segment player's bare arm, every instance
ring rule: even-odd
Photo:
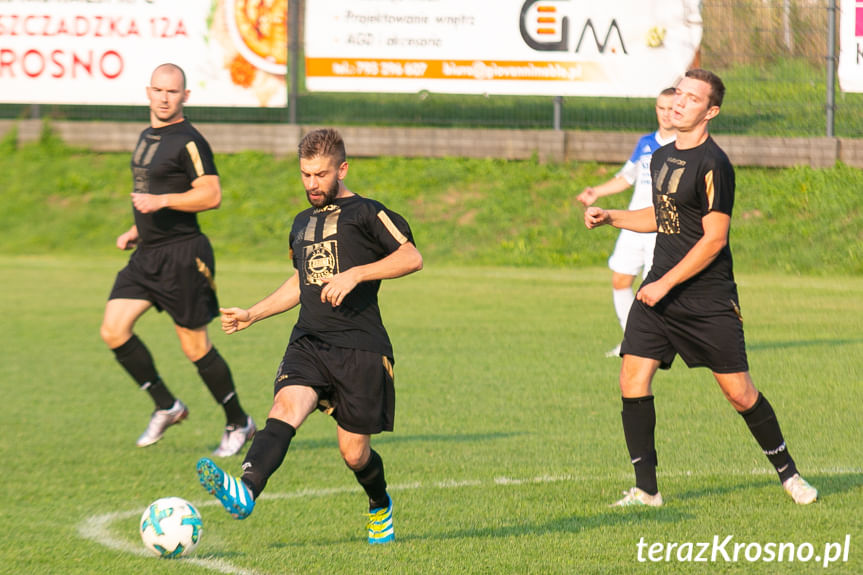
[[[298,305],[300,298],[299,275],[297,271],[274,292],[248,309],[235,307],[227,308],[220,308],[222,330],[228,335],[244,329],[256,322],[284,312]]]
[[[636,295],[637,299],[650,306],[654,306],[675,286],[691,278],[706,268],[718,255],[722,249],[727,243],[730,224],[730,216],[720,212],[711,212],[702,218],[702,226],[705,234],[695,244],[681,261],[655,282],[642,287]]]
[[[368,281],[397,278],[421,270],[423,266],[422,256],[412,242],[405,242],[394,252],[376,262],[351,268],[328,279],[324,280],[326,284],[321,291],[321,302],[328,302],[334,306],[340,305],[346,296],[361,282]]]
[[[585,188],[583,191],[576,199],[586,207],[591,206],[595,201],[601,197],[612,195],[622,192],[632,186],[623,176],[615,176],[615,177],[597,186]]]
[[[183,193],[175,194],[153,194],[135,193],[131,194],[133,204],[137,210],[143,213],[151,213],[164,208],[169,208],[180,211],[196,213],[218,208],[221,202],[221,189],[218,175],[205,175],[197,178],[193,181],[189,190]]]
[[[584,219],[585,224],[588,229],[592,229],[604,225],[610,225],[619,229],[626,229],[637,232],[655,232],[657,228],[654,214],[654,210],[652,206],[637,210],[607,210],[592,205],[585,210]]]
[[[128,230],[116,238],[116,244],[117,248],[123,250],[128,250],[133,248],[137,244],[139,237],[137,226],[134,225]]]

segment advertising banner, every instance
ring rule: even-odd
[[[172,62],[183,68],[187,76],[187,86],[191,91],[189,105],[261,107],[286,106],[287,32],[287,0],[25,0],[0,0],[0,102],[14,103],[133,105],[146,103],[145,90],[153,69],[161,63]]]
[[[653,97],[676,80],[696,60],[702,33],[700,0],[606,0],[591,2],[580,0],[331,0],[306,2],[305,33],[306,87],[314,91],[398,92],[426,91],[445,93],[586,96]]]
[[[840,7],[840,25],[839,30],[840,50],[837,74],[841,90],[848,92],[863,92],[863,0],[842,0]]]

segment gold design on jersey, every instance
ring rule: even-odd
[[[156,136],[147,136],[140,139],[133,154],[133,187],[135,193],[150,193],[149,184],[149,167],[158,149],[160,142],[160,137]]]
[[[656,176],[653,180],[656,191],[661,193],[662,189],[662,185],[666,178],[668,170],[668,166],[664,163]]]
[[[148,147],[147,138],[141,138],[133,154],[133,163],[137,165],[142,165],[144,155]]]
[[[206,174],[205,173],[203,165],[199,151],[194,141],[190,141],[185,145],[186,149],[189,154],[195,170],[196,175],[200,177]]]
[[[135,193],[149,193],[149,181],[147,168],[136,166],[132,168],[133,176],[133,187]]]
[[[705,188],[707,199],[708,207],[708,211],[712,210],[714,201],[715,194],[714,179],[712,170],[707,172],[705,176]]]
[[[340,210],[339,206],[335,204],[329,204],[315,209],[313,213],[316,214],[333,211]]]
[[[328,279],[339,272],[338,259],[338,249],[336,240],[329,240],[310,245],[304,247],[303,259],[304,263],[304,280],[307,285],[323,285],[323,280]]]
[[[307,242],[314,242],[315,238],[315,233],[317,226],[317,218],[314,216],[310,216],[309,220],[305,228],[303,235],[303,240]]]
[[[678,191],[681,179],[684,173],[684,168],[677,168],[672,171],[669,177],[666,189],[669,196],[676,194]]]
[[[681,179],[685,171],[685,162],[670,156],[663,164],[656,181],[657,193],[655,202],[657,229],[658,233],[671,234],[680,234],[680,222],[675,197],[679,189]]]
[[[400,244],[405,244],[408,240],[406,236],[400,232],[389,216],[382,210],[378,212],[377,216],[396,241]]]
[[[337,234],[338,228],[338,222],[340,213],[339,209],[328,214],[327,215],[324,221],[324,224],[322,232],[322,238],[326,238]]]
[[[201,259],[196,257],[196,262],[198,271],[205,277],[211,289],[215,292],[216,290],[216,285],[213,274],[207,265]]]
[[[656,197],[657,223],[657,232],[667,234],[680,234],[680,227],[679,216],[674,198],[667,195],[659,195]]]

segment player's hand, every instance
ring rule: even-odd
[[[344,299],[356,286],[359,282],[355,273],[350,269],[323,280],[325,284],[321,292],[321,302],[328,302],[334,307],[340,306]]]
[[[592,206],[586,209],[584,215],[584,220],[585,224],[588,229],[593,229],[602,225],[609,223],[609,215],[608,211],[598,207]]]
[[[651,307],[655,306],[660,301],[666,296],[669,290],[660,279],[641,287],[636,295],[636,299]]]
[[[221,316],[221,323],[222,331],[227,334],[231,334],[246,328],[252,324],[250,312],[242,308],[232,307],[230,308],[220,308]]]
[[[163,208],[164,206],[164,199],[158,195],[132,192],[131,196],[133,205],[138,211],[144,214],[155,212]]]
[[[584,189],[582,193],[578,195],[576,199],[580,202],[586,207],[591,206],[596,200],[598,196],[594,188],[590,187]]]
[[[136,233],[128,232],[128,231],[117,237],[116,242],[116,247],[121,250],[128,250],[133,248],[137,245],[138,237]]]

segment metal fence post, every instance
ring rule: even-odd
[[[556,131],[560,131],[562,126],[562,114],[563,98],[560,96],[555,96],[553,99],[553,129]]]
[[[300,27],[299,16],[299,0],[289,0],[289,64],[288,73],[289,77],[288,94],[288,117],[290,125],[297,124],[297,107],[299,48],[299,41],[298,40]]]
[[[827,41],[828,45],[826,89],[826,137],[833,137],[834,131],[835,93],[836,43],[835,39],[836,31],[836,0],[830,0],[828,7],[828,37]]]

